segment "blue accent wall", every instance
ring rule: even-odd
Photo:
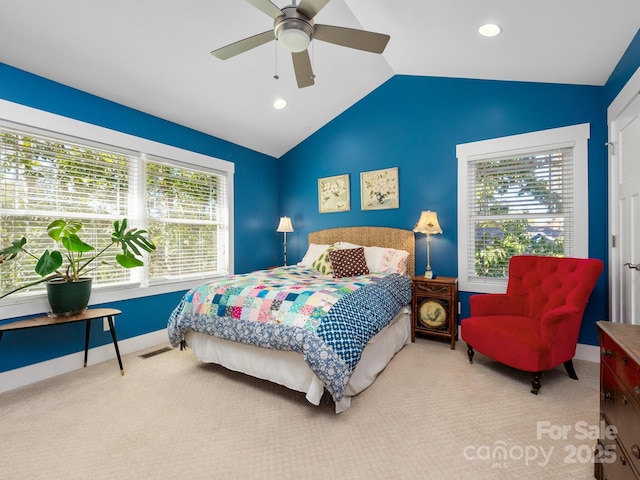
[[[457,144],[589,122],[592,134],[589,143],[589,206],[590,231],[589,235],[590,255],[607,261],[607,233],[597,226],[607,222],[607,158],[603,87],[407,76],[395,76],[281,158],[281,209],[291,216],[297,231],[288,237],[291,260],[299,260],[305,252],[307,232],[330,227],[357,225],[380,225],[412,229],[422,210],[436,210],[444,234],[432,237],[431,264],[436,275],[458,276],[457,247],[459,240],[457,230]],[[360,207],[360,172],[398,166],[400,208],[375,211],[362,211]],[[351,192],[351,210],[347,212],[318,214],[317,178],[349,173]],[[601,278],[591,300],[580,339],[582,343],[596,344],[595,321],[607,317],[608,300],[606,272]],[[422,234],[416,237],[416,272],[424,271],[426,263],[426,241]],[[468,315],[468,297],[472,292],[461,292],[462,317]]]
[[[0,98],[6,100],[173,146],[229,161],[235,164],[234,188],[235,192],[235,206],[234,217],[235,229],[234,260],[236,273],[243,273],[281,263],[282,238],[275,232],[280,214],[278,207],[278,163],[277,159],[86,93],[0,63]],[[0,343],[0,372],[17,368],[83,350],[84,324],[73,324],[26,331],[5,333]],[[121,340],[166,328],[167,319],[183,292],[111,303],[107,306],[121,309],[123,313],[116,320],[118,339]],[[92,328],[91,347],[112,343],[109,335],[98,323]]]
[[[280,215],[291,215],[295,231],[287,236],[289,264],[299,260],[305,252],[308,232],[320,229],[352,225],[380,225],[411,229],[424,209],[436,210],[444,233],[433,237],[431,264],[438,275],[457,276],[457,162],[455,148],[456,144],[587,122],[591,124],[589,151],[589,187],[590,255],[607,262],[607,233],[594,226],[607,223],[607,195],[606,108],[640,65],[640,36],[638,32],[604,87],[425,77],[395,76],[278,160],[262,154],[60,84],[0,63],[0,98],[229,161],[235,163],[235,271],[241,273],[282,263],[282,235],[274,232]],[[83,325],[75,324],[22,332],[7,332],[0,343],[0,372],[9,370],[83,350]],[[116,321],[120,340],[163,329],[182,292],[108,304],[124,312]],[[362,212],[360,208],[360,172],[399,166],[400,209]],[[350,173],[351,212],[318,214],[317,178]],[[608,270],[601,276],[587,310],[579,342],[596,346],[595,321],[608,318]],[[92,329],[91,348],[111,342],[109,334],[96,326]],[[417,237],[417,272],[426,265],[426,244],[422,235]],[[462,317],[468,315],[468,297],[474,292],[461,292]]]

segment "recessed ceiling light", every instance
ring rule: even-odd
[[[287,100],[283,98],[279,98],[275,100],[273,105],[275,109],[279,109],[277,110],[284,109],[287,105]]]
[[[493,37],[498,35],[502,32],[502,28],[501,26],[496,24],[489,23],[481,26],[478,30],[480,34],[486,37]]]

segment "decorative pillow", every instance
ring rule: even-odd
[[[387,269],[392,256],[395,251],[394,249],[379,247],[365,247],[347,242],[338,242],[335,244],[340,249],[364,248],[365,259],[370,273],[375,272],[386,272]]]
[[[312,264],[330,247],[330,245],[318,244],[311,243],[308,247],[307,251],[301,261],[296,265],[300,267],[312,268]]]
[[[396,250],[390,262],[387,271],[390,273],[407,274],[407,261],[409,254],[407,251],[401,250]]]
[[[374,246],[372,247],[363,247],[366,263],[370,273],[397,273],[406,274],[406,264],[409,253],[405,251],[387,247],[380,247]],[[334,245],[341,249],[351,249],[360,247],[362,246],[346,242],[338,242]]]
[[[358,248],[330,250],[328,254],[333,270],[333,278],[339,278],[350,277],[369,274],[369,270],[366,263],[363,246]]]
[[[331,262],[328,254],[336,249],[336,245],[331,245],[312,263],[311,268],[319,271],[322,275],[329,276],[333,274],[333,270]]]

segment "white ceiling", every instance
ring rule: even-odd
[[[0,0],[0,62],[4,63],[278,158],[394,75],[401,74],[598,85],[603,85],[640,27],[640,0],[374,0],[333,0],[314,17],[315,22],[386,33],[392,37],[383,55],[378,55],[317,41],[310,46],[316,85],[299,90],[296,85],[290,55],[271,42],[225,61],[210,56],[210,51],[272,28],[273,19],[243,0],[111,0],[107,2],[80,0]],[[490,39],[479,36],[477,28],[488,20],[503,25],[503,35]],[[290,102],[285,110],[277,111],[272,108],[273,99],[282,96]],[[279,8],[290,4],[288,0],[272,0]]]

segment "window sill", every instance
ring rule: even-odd
[[[459,278],[459,291],[478,293],[506,293],[507,279],[487,279],[485,280],[476,278],[472,279],[467,279]]]
[[[95,289],[92,293],[89,306],[113,302],[188,290],[204,282],[206,279],[196,279],[188,281],[181,281],[173,283],[166,283],[145,287],[135,287],[130,286],[107,289]],[[17,298],[6,297],[0,304],[0,321],[10,319],[33,315],[41,314],[48,311],[50,307],[44,294],[28,298]]]

